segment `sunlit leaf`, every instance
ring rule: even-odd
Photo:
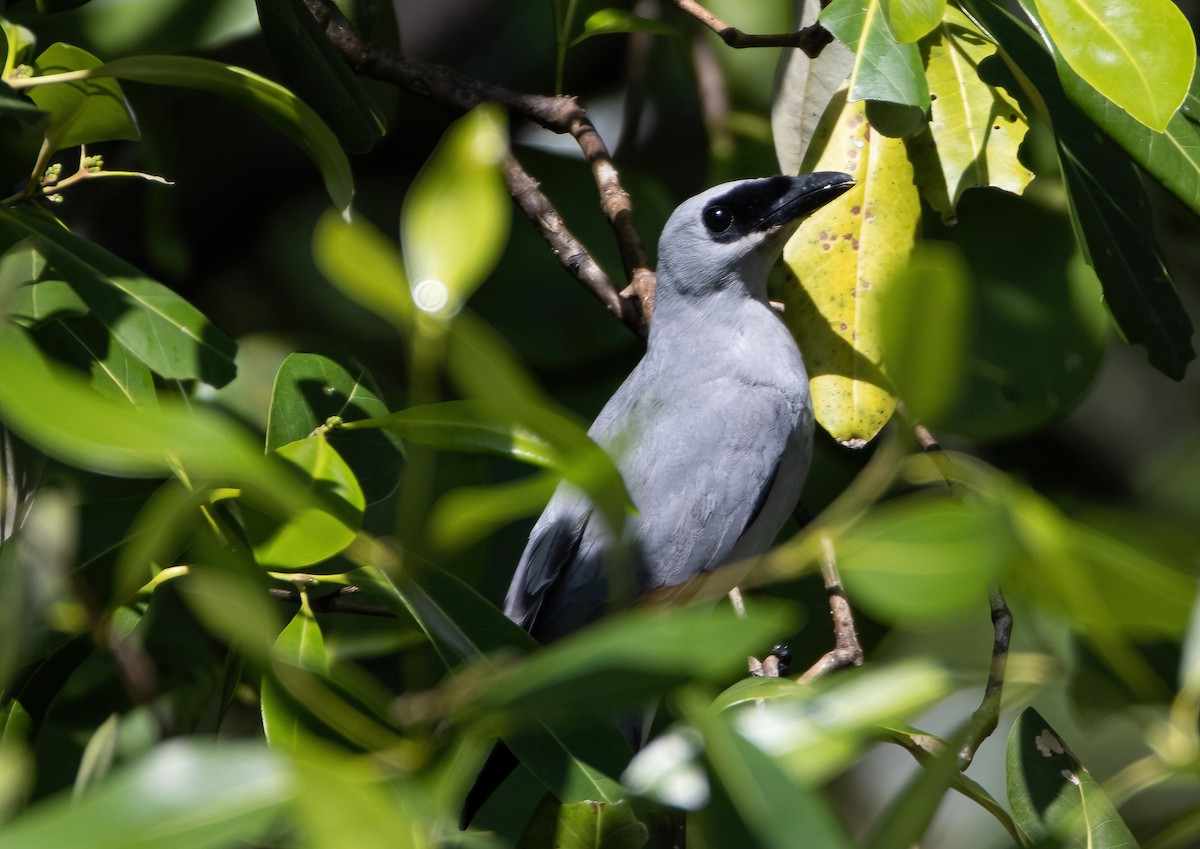
[[[804,166],[805,171],[827,170],[844,171],[855,178],[856,185],[839,198],[807,217],[784,249],[784,259],[794,276],[783,293],[784,317],[800,345],[810,377],[816,420],[837,440],[856,446],[867,443],[888,421],[895,407],[890,382],[881,370],[880,303],[887,281],[908,262],[920,216],[920,205],[904,143],[870,131],[863,103],[847,103],[843,95],[832,100]]]
[[[233,378],[235,344],[198,310],[180,296],[92,242],[73,234],[49,217],[27,209],[0,209],[0,226],[28,239],[88,306],[94,316],[108,328],[123,347],[162,377],[176,379],[199,379],[214,386],[221,386]]]
[[[670,25],[660,21],[643,17],[618,8],[607,8],[596,11],[585,20],[582,33],[571,42],[571,47],[593,36],[604,34],[641,32],[662,35],[678,35],[679,31]]]
[[[613,803],[586,801],[560,805],[556,800],[546,799],[534,814],[518,845],[518,849],[534,849],[551,845],[557,849],[640,849],[649,839],[648,829],[636,816],[626,800]]]
[[[520,518],[539,514],[559,484],[560,477],[553,473],[544,473],[523,478],[513,482],[482,487],[461,487],[450,491],[435,504],[428,521],[430,541],[440,550],[454,553],[479,541],[506,524]]]
[[[14,292],[10,301],[10,314],[13,319],[27,326],[70,315],[82,315],[88,312],[87,305],[66,281],[50,279],[19,287]]]
[[[1172,0],[1127,0],[1117,3],[1094,0],[1034,0],[1045,30],[1070,67],[1085,81],[1103,95],[1153,130],[1162,131],[1182,103],[1191,83],[1196,63],[1196,45],[1190,22]]]
[[[0,830],[0,849],[27,849],[32,846],[71,846],[83,841],[92,849],[154,849],[168,843],[175,849],[217,849],[243,841],[254,843],[264,837],[293,792],[284,764],[263,746],[179,739],[159,745],[149,756],[117,772],[75,802],[63,794],[41,802]]]
[[[139,135],[135,119],[116,81],[90,79],[33,87],[28,94],[38,108],[49,115],[45,132],[47,145],[54,150],[86,144],[120,139],[137,140]],[[96,68],[101,65],[100,60],[80,48],[57,42],[48,48],[35,59],[36,72],[42,76]]]
[[[314,498],[314,506],[294,513],[281,522],[248,508],[244,512],[244,526],[258,563],[268,569],[295,569],[312,566],[341,552],[354,540],[361,523],[365,500],[361,489],[351,470],[322,434],[281,446],[274,452],[296,467],[303,474],[297,478],[296,486],[306,488],[322,499],[319,504]]]
[[[317,672],[328,672],[328,658],[322,632],[308,602],[307,595],[302,595],[301,607],[276,640],[271,653],[282,662]],[[296,717],[278,682],[265,675],[261,692],[261,711],[264,733],[271,746],[294,750],[302,748],[306,740],[300,720]]]
[[[503,112],[493,105],[479,107],[452,125],[409,189],[401,214],[401,233],[405,262],[412,288],[412,299],[419,310],[442,317],[453,316],[492,270],[507,240],[511,215],[511,205],[501,169],[507,152],[507,133]]]
[[[79,766],[73,788],[74,795],[78,797],[103,778],[111,771],[116,755],[119,726],[119,716],[112,714],[98,726],[89,739]]]
[[[849,99],[855,101],[867,99],[911,106],[924,110],[929,107],[930,95],[923,69],[919,50],[916,44],[898,42],[888,26],[883,8],[883,0],[834,0],[821,13],[820,22],[856,55],[851,72]]]
[[[1009,735],[1006,750],[1006,772],[1008,797],[1014,820],[1023,832],[1035,841],[1056,837],[1067,844],[1105,849],[1135,849],[1138,845],[1113,804],[1090,773],[1074,756],[1061,738],[1033,708],[1026,708],[1016,720]]]
[[[336,361],[317,354],[293,353],[286,358],[277,371],[272,393],[267,426],[267,448],[274,449],[306,437],[332,417],[353,421],[386,415],[387,409],[372,387],[373,382],[364,367],[358,366],[354,375]],[[353,430],[335,427],[326,432],[326,438],[349,467],[361,487],[368,504],[381,500],[396,489],[403,466],[403,452],[399,440],[386,431],[374,429]]]
[[[945,0],[882,0],[881,4],[889,27],[898,42],[914,42],[930,32],[941,22],[946,6]]]
[[[979,64],[995,53],[995,48],[959,10],[950,7],[934,35],[921,46],[927,58],[927,76],[933,100],[928,130],[912,141],[916,178],[924,199],[949,222],[955,218],[955,209],[963,192],[972,187],[993,186],[1020,195],[1034,174],[1018,160],[1018,150],[1028,130],[1026,118],[1016,101],[1001,88],[984,82],[979,75]]]
[[[60,319],[44,324],[35,331],[35,338],[58,360],[72,364],[91,376],[91,384],[99,393],[135,404],[156,404],[156,393],[153,377],[148,367],[130,354],[110,337],[103,326],[90,317]]]
[[[412,322],[414,309],[402,257],[397,246],[359,214],[348,221],[334,210],[321,215],[313,235],[313,251],[315,262],[324,276],[347,296],[400,329],[407,329]]]

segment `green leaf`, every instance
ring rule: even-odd
[[[881,309],[883,362],[910,414],[935,430],[961,391],[967,359],[967,340],[970,333],[970,270],[960,252],[951,245],[927,240],[919,242],[908,264],[889,285]]]
[[[733,801],[743,821],[757,837],[764,849],[794,849],[799,834],[811,845],[835,849],[849,849],[852,843],[839,824],[829,805],[814,788],[791,779],[773,758],[734,729],[731,714],[714,712],[700,699],[694,696],[684,700],[685,717],[702,733],[708,757],[725,790]]]
[[[451,126],[412,184],[404,202],[401,217],[401,238],[414,303],[420,311],[445,318],[455,315],[494,267],[507,240],[511,216],[511,205],[502,170],[508,150],[505,114],[493,104],[476,108]]]
[[[327,211],[319,220],[313,233],[313,252],[315,263],[323,275],[347,296],[402,331],[410,329],[415,312],[402,257],[396,245],[359,214],[348,220],[334,211]]]
[[[1112,803],[1092,776],[1070,751],[1060,737],[1033,708],[1026,708],[1017,719],[1010,732],[1006,748],[1006,769],[1008,797],[1014,820],[1023,832],[1035,841],[1057,838],[1067,845],[1092,847],[1096,849],[1136,849],[1137,843]]]
[[[854,101],[867,99],[917,107],[923,111],[929,109],[930,95],[917,44],[898,42],[888,27],[881,0],[833,0],[820,15],[820,22],[856,55],[851,75],[849,100]]]
[[[928,130],[912,140],[909,147],[922,197],[949,223],[955,222],[955,209],[964,191],[974,187],[992,186],[1020,195],[1034,176],[1018,159],[1018,150],[1028,131],[1028,121],[1016,101],[1001,88],[982,81],[978,67],[996,51],[995,45],[981,34],[975,25],[960,11],[951,7],[934,35],[922,43],[932,100]]]
[[[248,70],[211,60],[186,56],[144,55],[122,58],[108,62],[91,71],[90,77],[110,76],[132,81],[205,90],[222,96],[250,110],[278,127],[306,153],[320,171],[330,198],[343,215],[348,214],[353,196],[353,176],[347,159],[335,135],[313,110],[287,89]]]
[[[60,280],[44,280],[17,288],[9,303],[10,317],[27,327],[67,316],[88,314],[88,306],[67,282]]]
[[[187,301],[96,244],[72,234],[51,218],[27,209],[0,209],[0,226],[30,241],[88,306],[94,316],[104,324],[122,346],[160,376],[170,379],[199,379],[214,386],[222,386],[235,376],[235,344]]]
[[[273,63],[288,86],[318,113],[337,135],[346,149],[353,153],[366,153],[382,138],[386,130],[382,114],[369,95],[361,79],[352,71],[306,6],[299,0],[256,0],[263,38]]]
[[[441,551],[451,553],[459,551],[485,538],[504,525],[520,518],[539,514],[552,495],[560,480],[560,475],[553,473],[544,473],[526,477],[512,482],[482,487],[460,487],[450,491],[435,504],[428,521],[430,542]]]
[[[0,316],[19,318],[18,311],[26,308],[25,295],[21,292],[24,287],[41,279],[47,263],[30,239],[20,239],[6,248],[0,256]]]
[[[303,594],[301,607],[276,640],[272,652],[275,658],[285,663],[320,673],[328,673],[328,657],[322,632],[309,604],[307,594]],[[261,712],[265,737],[271,746],[291,750],[301,750],[307,741],[302,724],[290,705],[289,699],[283,694],[281,685],[272,677],[264,676],[261,692]]]
[[[1196,44],[1189,21],[1172,0],[1126,0],[1118,4],[1100,0],[1034,0],[1046,33],[1071,68],[1098,92],[1155,131],[1163,131],[1183,101],[1191,82],[1196,63]]]
[[[110,337],[102,325],[89,316],[78,318],[62,318],[42,325],[34,332],[34,338],[56,359],[75,366],[91,376],[91,385],[101,394],[133,404],[155,404],[157,397],[152,374],[147,366],[133,357]]]
[[[711,610],[707,604],[693,607],[635,611],[605,619],[598,624],[559,641],[518,664],[502,669],[483,694],[473,692],[465,710],[501,710],[528,713],[545,718],[576,716],[594,712],[615,713],[618,708],[632,708],[688,682],[726,680],[744,670],[747,656],[768,648],[796,624],[787,609],[756,604],[753,617],[738,617],[729,606]]]
[[[628,802],[624,800],[613,803],[590,801],[562,804],[552,799],[546,799],[539,805],[517,845],[518,849],[535,849],[552,846],[556,849],[640,849],[649,840],[649,832],[645,824],[639,821]]]
[[[281,521],[248,507],[243,509],[243,523],[257,562],[265,568],[275,570],[309,568],[338,554],[353,542],[360,527],[365,503],[363,493],[351,470],[322,434],[280,446],[274,452],[302,472],[295,485],[318,496],[309,507],[292,513]]]
[[[179,739],[161,744],[148,757],[115,773],[76,802],[63,794],[41,802],[0,830],[0,849],[27,849],[32,846],[71,846],[85,843],[91,849],[154,849],[168,844],[175,849],[218,849],[243,841],[252,843],[264,838],[282,806],[293,794],[284,764],[263,746],[250,744],[218,744],[207,741]]]
[[[882,6],[889,28],[899,43],[915,42],[930,32],[941,22],[946,6],[945,0],[883,0]]]
[[[622,9],[606,8],[592,14],[584,21],[582,33],[571,42],[570,46],[574,46],[593,36],[604,34],[642,32],[660,35],[679,35],[679,30],[664,22],[639,16]]]
[[[370,375],[360,365],[355,376],[333,360],[316,354],[293,353],[286,358],[276,373],[267,425],[267,449],[274,449],[308,436],[332,417],[353,421],[387,415],[387,408],[372,388]],[[336,427],[326,432],[326,437],[349,467],[362,488],[367,504],[380,501],[396,489],[403,467],[403,451],[400,442],[388,433],[373,429],[352,430]]]
[[[112,714],[98,726],[89,739],[84,751],[76,776],[73,791],[74,797],[79,798],[92,786],[107,776],[111,769],[116,756],[119,727],[119,715]]]
[[[987,587],[1017,558],[1017,543],[1005,511],[991,502],[961,502],[948,497],[919,495],[897,499],[871,510],[838,545],[838,560],[848,591],[858,606],[887,621],[916,621],[940,618],[974,608],[986,597]]]
[[[1195,354],[1191,344],[1192,326],[1156,246],[1148,201],[1134,165],[1067,99],[1052,60],[1029,30],[993,3],[972,4],[972,10],[1006,51],[1015,58],[1035,95],[1044,102],[1054,129],[1072,214],[1079,239],[1104,288],[1104,297],[1122,333],[1131,344],[1145,345],[1151,365],[1174,379],[1180,379]]]
[[[88,79],[33,87],[29,94],[37,107],[49,116],[45,131],[46,145],[52,150],[111,140],[138,140],[140,136],[134,117],[119,86],[115,81]],[[38,75],[42,76],[101,67],[101,61],[80,48],[60,42],[50,46],[37,57],[34,64]]]

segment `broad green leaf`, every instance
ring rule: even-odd
[[[319,114],[337,135],[347,150],[353,153],[366,153],[383,137],[386,127],[381,113],[368,94],[361,78],[354,73],[301,0],[256,0],[263,38],[272,61],[286,84]]]
[[[92,242],[71,233],[50,217],[26,209],[0,209],[0,226],[30,240],[124,348],[165,379],[199,379],[214,386],[222,386],[234,377],[234,344],[199,311],[180,296]]]
[[[552,846],[556,849],[639,849],[647,843],[649,835],[646,825],[639,820],[627,801],[623,800],[613,803],[590,801],[562,804],[547,798],[537,809],[517,845],[517,849],[535,849]]]
[[[970,270],[960,252],[948,243],[921,241],[917,246],[907,266],[889,283],[882,310],[881,328],[883,361],[909,413],[936,431],[943,416],[960,394],[964,380],[971,320],[971,299]]]
[[[250,71],[216,61],[189,56],[141,55],[113,60],[88,71],[86,78],[114,77],[131,81],[199,89],[220,95],[254,112],[280,129],[304,151],[319,169],[331,200],[343,215],[348,214],[353,195],[353,179],[348,161],[336,137],[314,111],[287,89]]]
[[[30,284],[40,280],[46,267],[45,259],[37,250],[31,239],[19,239],[9,246],[0,257],[0,318],[11,316],[19,320],[21,311],[27,311],[27,293],[21,291]],[[4,235],[0,229],[0,236]]]
[[[321,673],[328,673],[328,659],[322,632],[309,604],[307,594],[302,594],[301,607],[276,640],[272,652],[275,658],[285,663]],[[298,750],[308,743],[301,725],[277,681],[269,676],[264,676],[261,692],[261,712],[265,737],[271,746],[291,750]]]
[[[1137,843],[1114,806],[1094,778],[1069,750],[1063,740],[1033,708],[1026,708],[1017,719],[1010,732],[1006,748],[1006,779],[1009,802],[1016,825],[1032,840],[1039,842],[1055,838],[1070,846],[1086,846],[1092,849],[1136,849]]]
[[[948,497],[917,495],[891,501],[868,512],[838,544],[838,562],[848,590],[856,605],[887,621],[913,622],[957,614],[977,607],[986,596],[988,586],[1014,562],[1018,554],[1017,541],[1006,512],[995,503],[984,501],[961,502]]]
[[[67,316],[87,314],[88,309],[87,305],[66,281],[49,279],[18,287],[9,301],[10,317],[27,327]]]
[[[387,415],[387,408],[372,388],[371,376],[359,365],[355,376],[333,360],[317,354],[293,353],[286,358],[276,374],[267,423],[267,449],[274,449],[308,436],[332,417],[352,421]],[[373,429],[353,430],[333,427],[325,436],[349,467],[362,488],[367,504],[375,503],[395,490],[403,468],[403,451],[398,439],[389,433]]]
[[[44,349],[56,359],[74,366],[91,376],[91,385],[101,394],[133,404],[155,404],[157,397],[152,374],[146,365],[133,357],[119,344],[113,340],[102,325],[89,316],[57,319],[39,326],[34,333],[34,337]]]
[[[1162,132],[1182,103],[1191,83],[1196,63],[1196,44],[1189,21],[1172,0],[1127,0],[1117,3],[1100,0],[1034,0],[1046,33],[1066,62],[1080,77],[1101,94],[1153,130]]]
[[[134,117],[116,81],[88,79],[33,87],[28,94],[38,107],[49,116],[45,131],[46,145],[52,150],[117,139],[136,140],[140,138]],[[80,48],[57,42],[48,48],[35,59],[35,68],[39,76],[99,68],[101,61]]]
[[[451,126],[412,184],[403,204],[401,219],[401,239],[414,303],[419,310],[444,318],[454,316],[491,271],[507,241],[512,207],[503,177],[503,163],[508,152],[505,116],[494,104],[476,108]]]
[[[950,7],[933,36],[921,45],[927,62],[927,76],[933,100],[928,130],[910,142],[910,152],[914,158],[916,178],[924,199],[948,222],[955,220],[955,210],[962,193],[972,187],[992,186],[1020,195],[1034,176],[1018,159],[1018,150],[1028,130],[1028,122],[1017,102],[1000,87],[987,84],[979,77],[979,64],[995,53],[995,48],[959,10]]]
[[[34,104],[24,99],[14,96],[11,88],[0,81],[0,117],[7,117],[28,124],[35,124],[45,118],[46,114]]]
[[[607,713],[636,707],[647,700],[692,681],[724,681],[744,670],[747,656],[762,652],[795,626],[788,610],[757,604],[751,617],[738,617],[728,605],[713,610],[704,605],[640,610],[612,617],[557,642],[520,663],[501,670],[484,693],[473,693],[464,710],[507,710],[545,717],[570,717],[594,712]]]
[[[320,218],[313,234],[313,252],[316,265],[323,275],[348,297],[403,331],[409,329],[413,320],[414,308],[402,257],[397,246],[359,214],[348,220],[334,211],[328,211]]]
[[[794,276],[783,293],[785,319],[799,343],[809,373],[816,420],[838,441],[857,447],[867,443],[889,421],[895,406],[890,382],[881,369],[880,304],[887,281],[907,263],[920,217],[920,204],[904,142],[870,132],[863,102],[849,103],[843,95],[831,101],[804,166],[804,171],[841,170],[856,178],[856,185],[842,196],[805,219],[784,249],[784,259]]]
[[[679,35],[679,31],[670,25],[661,21],[647,18],[616,8],[608,8],[599,10],[592,14],[584,21],[583,30],[570,44],[574,46],[593,36],[603,34],[643,32],[660,35]]]
[[[835,0],[821,12],[820,22],[856,55],[851,72],[849,96],[850,101],[871,100],[905,105],[927,110],[930,103],[930,94],[921,60],[920,52],[916,44],[898,42],[888,26],[883,8],[883,0]]]
[[[849,76],[855,61],[854,55],[844,44],[835,40],[826,45],[817,57],[810,57],[802,50],[782,50],[776,75],[777,89],[772,99],[771,112],[772,134],[781,174],[798,174],[819,121],[827,105]],[[819,0],[806,0],[798,5],[799,12],[791,28],[796,31],[815,23],[820,9]]]
[[[733,716],[727,712],[714,712],[699,698],[694,695],[684,701],[685,717],[702,735],[708,757],[714,771],[744,822],[757,837],[764,849],[794,849],[798,835],[803,835],[806,842],[829,849],[849,849],[853,844],[842,829],[829,805],[813,787],[795,781],[787,774],[776,759],[735,729]]]
[[[262,746],[179,739],[158,745],[146,758],[120,770],[75,802],[63,793],[39,803],[0,830],[0,849],[26,849],[33,846],[69,846],[85,844],[91,849],[156,849],[167,844],[176,849],[214,849],[263,839],[293,792],[286,767],[275,755]]]
[[[1149,203],[1134,166],[1067,98],[1050,57],[1040,46],[1032,32],[994,4],[980,3],[971,8],[1001,45],[1018,62],[1025,78],[1021,86],[1036,89],[1033,95],[1043,102],[1055,132],[1073,220],[1079,241],[1102,284],[1106,301],[1127,342],[1145,345],[1152,366],[1178,380],[1195,355],[1190,339],[1193,328],[1155,244]]]
[[[428,521],[430,542],[441,551],[451,553],[459,551],[481,540],[505,525],[520,518],[539,514],[551,497],[560,480],[559,474],[548,472],[522,478],[512,482],[482,487],[460,487],[450,491],[435,504]]]
[[[882,0],[881,5],[889,28],[897,41],[902,43],[915,42],[933,30],[942,20],[943,13],[947,8],[945,0]]]
[[[354,540],[361,523],[365,502],[362,490],[349,467],[322,434],[280,446],[274,452],[301,471],[295,485],[316,494],[311,506],[293,513],[282,522],[248,507],[243,508],[243,523],[257,561],[263,568],[282,570],[311,567],[340,553]]]

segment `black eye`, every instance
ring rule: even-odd
[[[721,206],[712,206],[704,210],[703,219],[705,225],[710,232],[719,233],[726,231],[733,224],[733,213],[728,209]]]

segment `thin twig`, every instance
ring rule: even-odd
[[[826,653],[797,680],[801,683],[808,683],[837,669],[862,665],[864,657],[863,651],[857,636],[852,610],[846,597],[838,570],[832,540],[824,535],[821,539],[822,554],[821,559],[822,574],[829,599],[830,611],[835,637],[835,647]]]
[[[356,597],[362,592],[358,586],[346,585],[329,594],[319,595],[309,593],[308,598],[309,604],[314,613],[345,613],[394,618],[394,614],[385,607],[359,601]],[[302,600],[300,590],[272,587],[267,590],[271,596],[282,601],[299,606]]]
[[[639,233],[634,226],[630,196],[624,188],[607,147],[588,117],[584,108],[574,97],[531,94],[468,77],[446,67],[413,59],[396,50],[363,42],[331,0],[305,0],[306,5],[353,70],[361,75],[392,83],[419,94],[455,112],[465,112],[485,102],[496,102],[514,113],[556,133],[571,135],[576,141],[589,165],[599,192],[601,208],[615,234],[629,286],[621,293],[626,298],[636,295],[641,305],[641,323],[648,323],[652,311],[655,278]]]
[[[727,46],[734,48],[777,47],[789,47],[801,49],[811,58],[817,58],[827,44],[832,43],[833,37],[819,22],[793,32],[774,34],[748,34],[718,18],[694,0],[674,0],[676,6],[706,26],[719,36]]]

